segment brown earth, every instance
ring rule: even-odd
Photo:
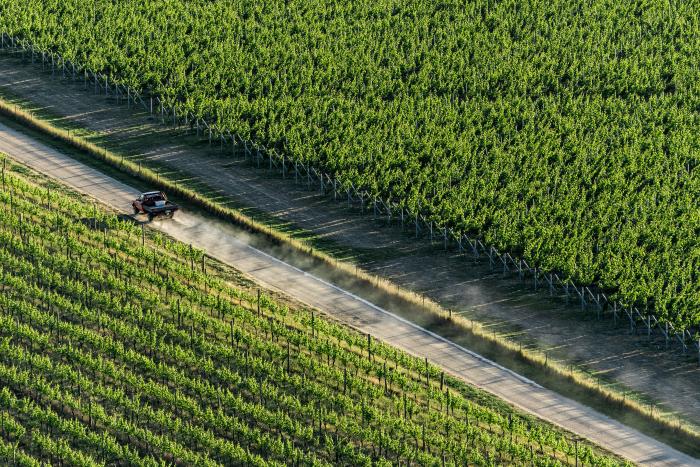
[[[496,332],[528,347],[547,350],[549,358],[580,367],[597,375],[603,383],[639,393],[660,408],[682,414],[688,420],[700,426],[700,397],[697,389],[700,377],[696,355],[681,355],[677,348],[665,351],[665,342],[657,337],[648,338],[643,330],[632,334],[624,321],[615,325],[609,315],[599,319],[596,311],[566,304],[562,297],[549,297],[546,291],[533,292],[531,283],[522,285],[517,278],[492,271],[488,263],[477,263],[454,252],[445,253],[439,240],[432,245],[424,235],[417,241],[410,227],[402,233],[400,226],[387,227],[386,222],[347,208],[347,204],[308,189],[304,180],[295,183],[292,176],[283,182],[279,173],[271,173],[244,160],[240,151],[229,147],[212,146],[181,129],[168,128],[142,108],[128,108],[125,102],[118,105],[114,98],[94,94],[93,88],[52,73],[5,54],[0,54],[0,94],[34,109],[36,113],[59,126],[70,128],[126,157],[158,170],[164,176],[184,182],[222,203],[238,208],[250,215],[312,242],[316,246],[358,264],[362,268],[390,279],[401,286],[425,295],[456,312],[480,322]]]

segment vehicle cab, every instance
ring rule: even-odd
[[[132,203],[134,210],[134,214],[145,212],[144,207],[160,207],[164,206],[167,202],[167,198],[164,192],[158,191],[152,191],[143,193]]]

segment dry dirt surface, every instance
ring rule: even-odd
[[[357,262],[360,267],[388,278],[403,287],[422,293],[458,313],[483,323],[489,328],[527,346],[547,350],[549,358],[584,368],[598,375],[603,384],[614,384],[645,395],[660,409],[677,412],[693,423],[700,425],[700,409],[698,355],[681,355],[677,347],[665,351],[665,342],[640,329],[633,333],[624,321],[615,325],[609,315],[599,319],[595,310],[582,310],[574,304],[566,304],[562,297],[549,297],[546,291],[534,291],[531,284],[521,284],[516,277],[503,277],[500,271],[492,271],[488,263],[476,263],[454,252],[444,253],[439,239],[432,246],[426,236],[416,239],[410,227],[403,231],[395,222],[392,227],[368,214],[360,215],[359,209],[349,210],[347,204],[309,189],[303,179],[296,182],[287,173],[287,180],[245,161],[237,149],[210,145],[182,129],[168,128],[142,108],[128,108],[125,102],[117,103],[114,98],[94,93],[93,88],[43,69],[0,52],[0,94],[29,103],[43,116],[50,116],[57,125],[89,129],[89,138],[133,160],[158,169],[165,176],[188,183],[218,201],[238,208],[260,219],[268,219],[301,237],[311,237],[321,247]]]

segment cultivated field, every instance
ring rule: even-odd
[[[653,403],[655,413],[670,411],[696,424],[700,423],[700,401],[697,396],[698,365],[696,355],[682,355],[674,342],[671,351],[665,350],[665,341],[653,335],[651,340],[640,330],[630,334],[628,322],[614,323],[609,311],[600,319],[593,309],[582,311],[576,303],[565,304],[564,297],[549,297],[547,292],[526,290],[513,274],[505,278],[500,271],[493,272],[486,261],[476,264],[460,255],[441,253],[441,244],[429,245],[423,236],[417,241],[409,228],[401,234],[397,219],[389,229],[384,219],[374,220],[370,212],[360,216],[358,207],[349,211],[344,202],[318,196],[308,189],[304,180],[282,182],[278,173],[272,175],[245,162],[241,152],[209,145],[183,130],[168,128],[139,108],[115,105],[114,99],[85,90],[82,82],[52,78],[50,69],[40,72],[41,66],[24,64],[18,56],[0,55],[0,93],[54,123],[158,172],[165,178],[178,181],[223,205],[236,207],[264,223],[285,231],[317,248],[354,262],[364,269],[384,277],[401,286],[418,292],[465,317],[483,323],[489,331],[508,338],[524,348],[547,353],[550,362],[559,361],[565,367],[580,368],[594,375],[603,386],[642,394],[645,401]],[[406,313],[406,317],[471,349],[478,344],[460,332],[436,326],[432,317]],[[500,354],[487,347],[479,347],[478,351],[511,367],[516,362],[499,360]],[[529,368],[516,366],[516,371],[527,372]]]
[[[533,1],[421,2],[409,5],[389,0],[370,2],[184,2],[127,2],[63,0],[18,2],[0,1],[0,29],[31,42],[41,51],[52,50],[137,89],[146,89],[165,99],[168,116],[191,114],[212,122],[217,130],[228,131],[299,161],[312,164],[439,223],[480,236],[497,247],[584,284],[596,284],[680,327],[696,330],[700,323],[698,261],[699,197],[696,118],[698,104],[699,12],[693,2]]]
[[[90,201],[11,163],[3,172],[3,187],[0,193],[0,264],[2,268],[0,380],[1,457],[25,466],[43,462],[88,465],[155,465],[161,461],[194,465],[243,464],[350,464],[416,462],[423,464],[524,463],[551,465],[574,463],[575,452],[583,462],[609,466],[619,462],[583,443],[573,444],[570,437],[530,417],[514,412],[493,398],[444,376],[439,369],[348,329],[274,295],[263,292],[229,268],[205,259],[201,252],[157,234],[144,237],[140,225],[103,210]]]

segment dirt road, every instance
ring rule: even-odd
[[[243,235],[231,226],[222,221],[207,219],[193,212],[182,212],[172,221],[154,222],[153,226],[183,241],[205,250],[212,256],[237,268],[261,283],[284,292],[341,320],[352,324],[377,338],[420,356],[424,356],[455,376],[490,392],[523,409],[586,438],[638,464],[653,465],[700,465],[698,461],[593,410],[541,387],[525,378],[408,321],[398,317],[362,298],[352,294],[333,284],[295,267],[249,245]],[[33,168],[59,180],[80,191],[100,199],[117,209],[127,212],[137,190],[80,163],[20,133],[0,124],[0,150]]]

